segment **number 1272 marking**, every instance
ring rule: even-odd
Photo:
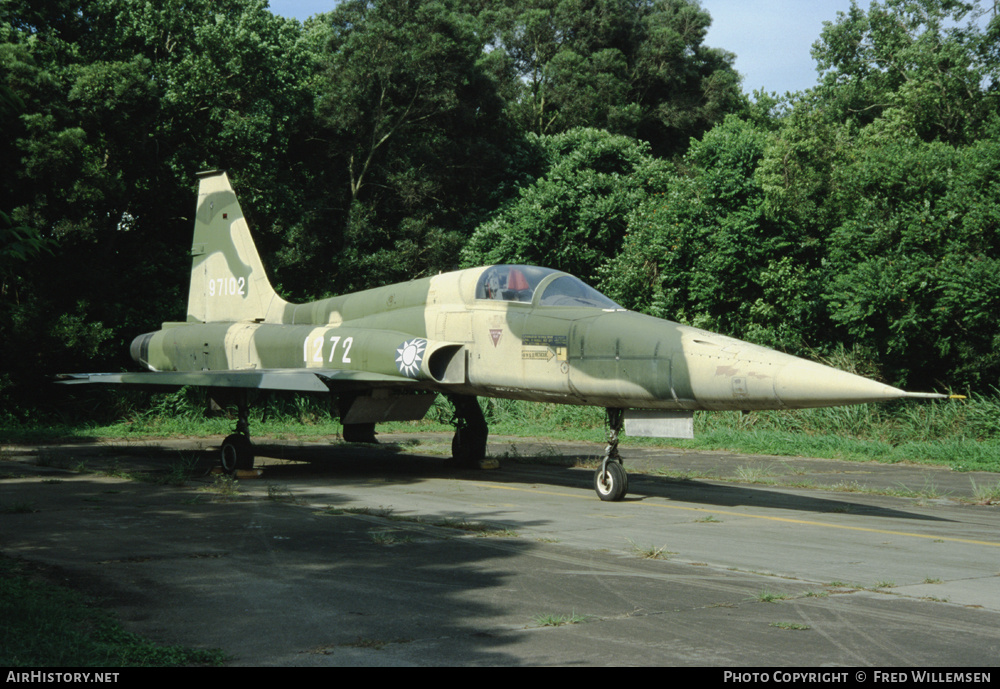
[[[312,338],[306,338],[303,347],[303,356],[305,362],[323,363],[324,335],[319,335]],[[341,344],[342,354],[341,362],[349,365],[352,361],[349,355],[353,342],[353,337],[343,338],[343,342],[341,342],[341,336],[331,336],[329,339],[332,344],[327,362],[332,364],[338,344]],[[310,359],[310,348],[312,351],[312,355]]]

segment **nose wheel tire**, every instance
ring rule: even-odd
[[[598,468],[594,474],[594,489],[602,501],[618,501],[624,498],[628,490],[628,476],[624,468],[618,462],[607,462],[604,468]]]

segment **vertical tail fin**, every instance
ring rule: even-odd
[[[280,321],[285,301],[276,294],[267,277],[235,194],[224,170],[198,173],[200,181],[192,251],[192,265],[187,317],[187,322],[256,321]]]

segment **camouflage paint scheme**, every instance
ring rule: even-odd
[[[689,419],[691,410],[742,410],[787,409],[864,403],[907,397],[941,397],[945,395],[912,393],[733,338],[628,311],[568,274],[532,266],[489,266],[457,271],[303,304],[290,304],[276,294],[267,278],[235,194],[224,171],[201,173],[192,255],[192,270],[186,322],[165,322],[161,330],[137,337],[131,352],[147,373],[68,375],[66,382],[100,382],[124,384],[332,392],[350,402],[340,407],[344,423],[371,423],[393,419],[422,417],[435,395],[414,393],[440,393],[461,397],[493,397],[628,409],[664,410],[642,418],[669,420],[662,434],[671,434],[670,418]],[[690,435],[690,424],[681,424],[680,435]]]

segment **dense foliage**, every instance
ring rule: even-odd
[[[488,63],[505,86],[511,115],[522,130],[539,134],[552,134],[576,127],[594,127],[639,138],[651,144],[655,155],[667,155],[684,150],[690,137],[701,135],[727,113],[741,108],[743,100],[731,53],[703,45],[712,17],[692,0],[505,0],[485,3],[479,16],[484,34],[489,38]]]
[[[8,415],[51,406],[49,377],[55,372],[125,368],[130,338],[183,314],[197,170],[228,168],[275,283],[292,300],[313,298],[483,262],[523,261],[577,272],[626,306],[790,351],[828,358],[887,381],[922,388],[989,389],[1000,382],[1000,111],[1000,18],[981,15],[979,3],[950,0],[878,0],[830,18],[813,48],[819,75],[814,89],[784,96],[742,94],[731,53],[703,45],[710,18],[695,0],[347,0],[303,23],[273,16],[263,0],[6,0],[0,7],[0,129],[0,397]]]

